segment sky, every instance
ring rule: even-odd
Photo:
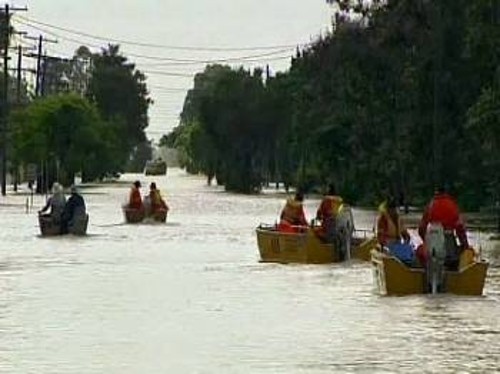
[[[28,11],[16,11],[13,19],[14,27],[37,37],[41,34],[58,43],[46,43],[44,48],[48,54],[63,57],[71,57],[79,45],[87,45],[93,52],[118,39],[124,55],[146,74],[148,87],[154,103],[149,111],[150,125],[146,131],[149,138],[156,141],[178,124],[179,117],[187,90],[192,87],[194,74],[204,70],[207,62],[225,60],[230,66],[251,68],[268,64],[272,73],[288,69],[296,46],[306,44],[330,28],[332,11],[324,0],[267,0],[263,1],[247,0],[71,0],[18,0],[9,2],[12,7],[28,7]]]

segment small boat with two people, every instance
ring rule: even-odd
[[[162,223],[166,222],[169,209],[154,181],[150,185],[150,193],[142,199],[140,192],[141,185],[140,181],[135,181],[132,186],[129,197],[129,202],[122,207],[126,223],[139,223],[143,222],[148,223],[152,223],[157,222]]]
[[[376,238],[367,236],[368,231],[355,230],[351,207],[344,204],[343,208],[335,217],[335,228],[331,240],[322,235],[322,227],[313,221],[311,225],[283,225],[283,221],[279,224],[269,225],[261,224],[256,228],[257,240],[261,262],[316,264],[324,264],[340,262],[353,258],[365,261],[370,261],[370,253],[377,243]],[[355,236],[356,232],[363,233],[363,236]]]
[[[412,260],[404,260],[380,247],[371,251],[374,279],[377,289],[380,294],[391,296],[399,296],[421,294],[449,293],[459,295],[482,295],[488,268],[488,262],[481,258],[481,253],[470,247],[460,250],[458,263],[449,266],[448,245],[442,225],[436,224],[430,224],[428,228],[425,243],[417,249],[417,255],[420,250],[425,251],[425,256],[418,256]],[[456,247],[456,242],[450,244]],[[425,258],[419,261],[417,257]]]
[[[71,195],[66,202],[62,186],[56,182],[52,188],[52,194],[47,201],[46,205],[38,212],[38,218],[40,230],[42,236],[53,236],[69,234],[81,236],[86,234],[89,220],[89,215],[87,214],[84,200],[75,186],[71,186]],[[44,213],[50,210],[50,213]]]

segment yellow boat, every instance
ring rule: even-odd
[[[325,243],[319,239],[313,228],[304,228],[302,232],[293,233],[283,232],[279,232],[274,225],[270,226],[261,225],[256,230],[258,246],[262,262],[291,263],[318,264],[334,263],[342,261],[341,254],[335,249],[331,243]],[[354,238],[351,247],[351,257],[368,261],[370,260],[370,252],[376,245],[376,239]]]
[[[430,288],[425,269],[421,267],[417,268],[410,267],[404,264],[395,257],[377,250],[372,250],[371,254],[374,273],[375,282],[379,292],[385,295],[397,295],[401,296],[406,295],[430,293]],[[444,278],[443,282],[444,292],[459,295],[482,295],[488,266],[488,262],[483,260],[477,259],[467,253],[472,251],[470,251],[464,251],[460,258],[459,271],[444,271]]]

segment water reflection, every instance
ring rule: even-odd
[[[128,184],[97,186],[84,192],[91,217],[88,238],[39,238],[35,214],[25,215],[17,197],[8,197],[9,207],[2,206],[0,268],[0,373],[228,373],[351,373],[396,372],[421,373],[498,372],[500,276],[498,261],[500,250],[498,243],[483,241],[483,253],[492,263],[487,280],[485,296],[477,298],[446,296],[379,297],[373,291],[372,273],[369,264],[357,262],[329,266],[261,264],[259,260],[254,229],[259,222],[274,222],[283,203],[283,195],[272,193],[262,196],[241,196],[223,193],[219,187],[207,187],[203,178],[186,176],[182,171],[170,170],[167,178],[149,178],[133,175],[126,177],[131,181],[140,177],[145,183],[155,180],[166,196],[171,209],[168,225],[124,225],[120,207],[128,192]],[[373,212],[355,209],[356,227],[371,229],[375,216]],[[305,212],[313,214],[319,201],[308,200]]]

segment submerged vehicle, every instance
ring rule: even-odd
[[[89,218],[89,214],[75,216],[69,223],[67,233],[62,233],[62,226],[59,220],[57,223],[50,215],[39,215],[38,217],[40,230],[42,236],[53,236],[69,234],[81,236],[86,235],[88,224]]]
[[[156,159],[158,160],[153,160],[147,161],[144,169],[144,173],[146,176],[151,175],[166,175],[167,171],[167,162],[160,159]]]
[[[450,270],[445,268],[446,252],[442,229],[436,231],[437,235],[425,243],[428,249],[429,257],[425,267],[413,266],[404,263],[394,256],[377,249],[371,251],[374,279],[379,293],[386,295],[406,295],[432,293],[449,293],[459,295],[482,295],[487,274],[488,262],[480,258],[480,254],[471,248],[461,252],[457,270]]]

